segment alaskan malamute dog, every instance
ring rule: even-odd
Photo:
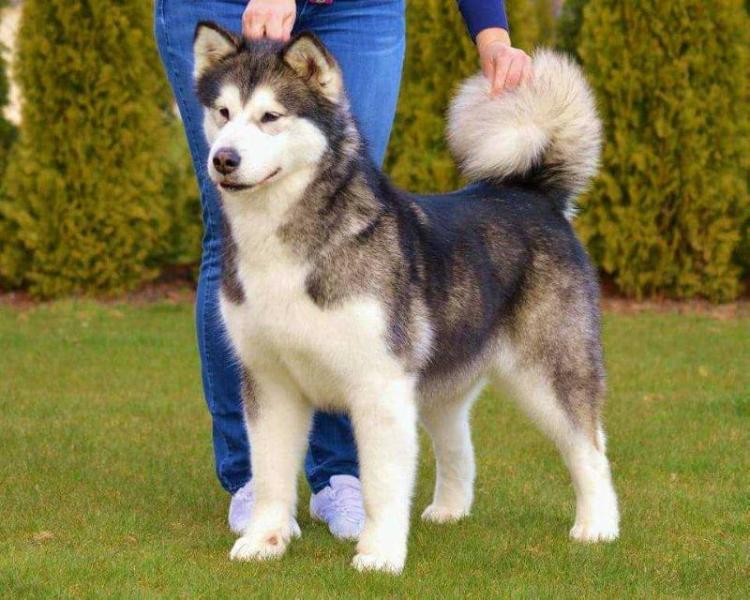
[[[575,197],[596,170],[600,146],[600,125],[591,93],[577,65],[549,50],[535,53],[533,82],[491,98],[487,81],[479,74],[463,84],[450,110],[448,130],[451,147],[472,185],[446,195],[416,196],[395,188],[370,160],[349,108],[338,65],[316,36],[302,33],[287,43],[251,43],[209,22],[197,27],[194,50],[197,94],[205,108],[205,131],[211,146],[207,169],[220,191],[226,223],[221,310],[229,335],[244,368],[244,406],[252,450],[255,503],[251,523],[230,552],[234,560],[255,560],[281,556],[293,536],[297,475],[306,448],[313,409],[350,413],[358,446],[366,516],[353,567],[399,573],[404,566],[417,458],[417,419],[431,435],[438,466],[434,497],[421,518],[442,524],[470,514],[475,468],[469,425],[470,406],[487,380],[503,385],[557,445],[572,476],[578,504],[571,538],[582,541],[610,541],[618,536],[618,513],[600,418],[604,389],[596,276],[570,224]]]

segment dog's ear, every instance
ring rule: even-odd
[[[225,58],[237,52],[241,44],[241,38],[212,22],[202,21],[196,27],[193,46],[194,58],[194,75],[197,80],[206,70]]]
[[[343,91],[343,79],[339,66],[333,57],[318,38],[313,33],[303,32],[290,40],[284,47],[281,52],[282,59],[303,79],[311,86],[333,102],[338,102],[341,98]]]

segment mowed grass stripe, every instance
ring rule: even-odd
[[[454,526],[423,525],[416,517],[430,499],[434,473],[429,442],[423,440],[409,557],[403,577],[357,574],[348,567],[354,545],[334,541],[322,525],[310,521],[306,508],[309,494],[304,483],[300,486],[300,522],[304,533],[280,562],[236,565],[226,559],[233,540],[225,525],[228,498],[214,479],[208,415],[202,398],[191,306],[185,304],[103,305],[87,302],[62,302],[25,310],[0,307],[0,597],[217,598],[257,597],[290,598],[696,597],[747,597],[750,548],[750,319],[719,321],[707,317],[649,313],[631,316],[606,315],[604,332],[609,391],[605,413],[611,459],[623,514],[622,539],[609,546],[577,546],[566,539],[573,517],[573,492],[556,450],[508,400],[489,390],[478,403],[473,418],[478,467],[476,503],[472,518]]]

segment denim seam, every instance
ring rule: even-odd
[[[316,455],[316,450],[314,445],[309,438],[313,431],[314,427],[314,420],[310,433],[308,436],[308,451],[310,454],[312,461],[312,468],[309,473],[306,473],[306,478],[311,488],[315,494],[327,486],[327,482],[320,483],[316,483],[316,480],[320,478],[317,473],[319,465],[319,460]],[[315,489],[319,487],[321,489]]]
[[[306,11],[309,6],[309,2],[305,1],[302,5],[301,10],[300,8],[299,14],[296,15],[295,22],[296,23],[300,22]]]

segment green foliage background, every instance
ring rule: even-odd
[[[578,53],[578,46],[580,39],[580,31],[583,19],[583,9],[590,0],[565,0],[557,20],[555,43],[557,48],[566,52],[580,61]]]
[[[10,149],[16,137],[17,132],[15,127],[3,116],[2,110],[8,104],[9,84],[6,70],[7,66],[3,56],[0,52],[0,177],[4,171]],[[7,0],[0,0],[0,11],[8,5]],[[0,43],[0,51],[1,53],[4,49]]]
[[[601,173],[582,200],[577,226],[596,262],[629,295],[703,296],[718,301],[733,299],[741,290],[741,276],[750,272],[750,234],[748,88],[748,17],[742,0],[685,0],[677,3],[643,0],[624,3],[613,0],[567,0],[556,25],[549,0],[516,0],[508,3],[513,43],[527,51],[553,40],[582,63],[598,95],[607,138]],[[16,130],[0,117],[0,174],[9,160],[0,188],[0,287],[27,288],[39,298],[79,293],[110,294],[132,289],[172,265],[195,264],[199,257],[200,207],[183,133],[172,109],[171,96],[152,40],[150,3],[131,0],[118,2],[26,0],[19,38],[17,77],[25,100],[20,135],[8,160]],[[453,1],[423,0],[407,3],[408,46],[398,112],[386,167],[398,184],[416,192],[451,190],[462,183],[444,142],[445,112],[456,83],[479,69],[476,50]],[[0,63],[0,107],[7,101],[7,81]]]
[[[447,191],[459,186],[461,181],[444,139],[446,109],[457,84],[463,79],[479,70],[477,51],[467,32],[455,3],[444,0],[422,0],[407,3],[407,47],[400,98],[386,168],[398,185],[415,192]],[[529,50],[538,44],[549,43],[553,30],[553,18],[549,0],[516,0],[507,3],[513,45]]]
[[[628,296],[664,295],[682,298],[701,296],[717,301],[734,299],[740,291],[741,265],[746,249],[750,202],[748,194],[748,32],[750,25],[741,0],[663,2],[659,0],[637,0],[625,3],[614,0],[601,0],[585,4],[577,49],[589,78],[596,91],[607,137],[601,171],[591,191],[582,199],[578,227],[597,263]]]
[[[17,77],[24,99],[20,136],[8,165],[4,181],[4,196],[0,201],[0,280],[7,287],[27,287],[37,297],[51,297],[74,293],[117,293],[134,287],[158,274],[161,264],[195,259],[197,255],[191,238],[197,230],[198,211],[189,216],[191,223],[181,222],[195,196],[188,191],[185,151],[173,151],[176,131],[171,106],[171,97],[155,48],[152,33],[150,3],[137,0],[117,2],[46,0],[25,0],[19,36]]]

